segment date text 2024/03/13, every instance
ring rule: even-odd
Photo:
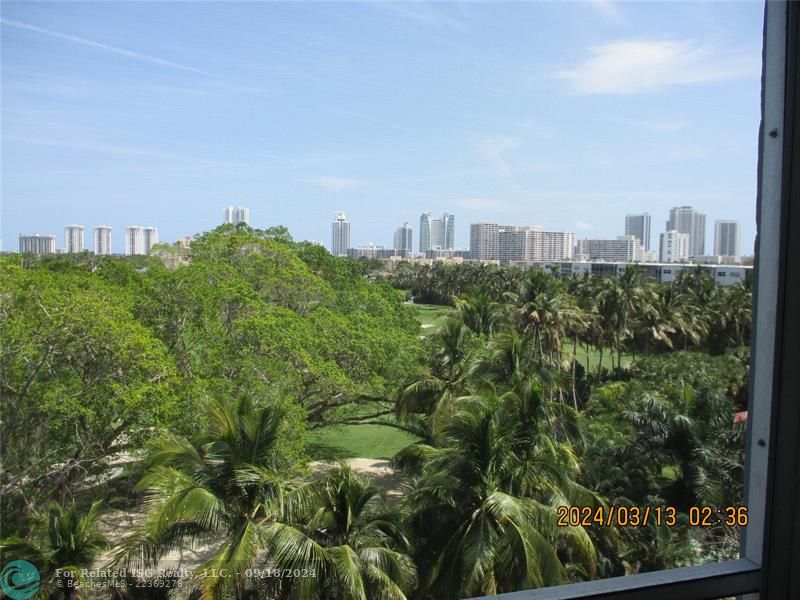
[[[600,526],[641,527],[650,524],[671,527],[687,522],[691,527],[710,527],[723,525],[731,527],[745,527],[748,523],[748,510],[746,506],[727,506],[723,507],[705,506],[691,506],[687,513],[682,513],[672,506],[612,506],[558,506],[557,511],[557,525],[561,527],[578,526]]]

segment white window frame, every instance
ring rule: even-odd
[[[746,443],[745,498],[750,520],[742,535],[741,559],[492,596],[506,600],[563,600],[579,598],[611,600],[700,600],[735,595],[748,599],[800,599],[800,126],[795,134],[794,121],[800,122],[800,106],[795,87],[798,83],[800,48],[800,3],[788,3],[783,0],[766,0],[764,25],[761,123],[759,137],[756,258],[754,272],[754,313]]]

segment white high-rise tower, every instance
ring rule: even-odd
[[[394,238],[394,245],[395,255],[406,257],[411,256],[413,245],[412,241],[413,233],[412,229],[408,223],[404,223],[404,225],[400,227],[395,231]]]
[[[142,226],[127,226],[125,234],[125,255],[141,255],[145,254],[144,249],[144,231]]]
[[[670,216],[665,228],[667,232],[674,231],[689,235],[689,242],[688,253],[689,257],[700,256],[705,255],[705,214],[696,211],[687,205],[682,207],[675,207],[670,210]]]
[[[341,212],[335,214],[335,219],[332,225],[332,234],[331,253],[335,256],[347,256],[347,251],[350,246],[350,222],[347,221],[345,213]]]
[[[111,226],[101,225],[93,228],[93,246],[95,255],[112,255],[112,238],[111,236],[112,230]]]
[[[56,235],[48,235],[32,234],[34,235],[19,234],[19,252],[33,254],[56,254]]]
[[[159,233],[156,227],[149,226],[143,229],[144,254],[150,254],[152,248],[155,244],[159,243]]]
[[[69,225],[65,227],[65,253],[79,253],[84,251],[84,225]]]
[[[235,224],[244,223],[249,225],[249,208],[234,206],[229,206],[224,209],[224,222],[228,224]]]

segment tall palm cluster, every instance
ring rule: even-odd
[[[410,291],[416,301],[454,306],[456,318],[477,335],[487,336],[510,328],[533,337],[534,350],[551,365],[561,364],[571,342],[612,354],[615,369],[621,367],[622,353],[657,353],[677,349],[696,349],[718,354],[728,348],[748,345],[751,329],[752,290],[750,279],[732,286],[718,286],[702,268],[680,272],[673,284],[660,284],[645,277],[641,268],[630,264],[621,277],[581,277],[561,279],[545,271],[524,271],[518,268],[483,265],[402,265],[394,276],[393,285]]]
[[[428,371],[410,381],[398,398],[397,417],[424,439],[400,453],[395,462],[412,476],[408,504],[422,597],[452,598],[491,594],[555,583],[568,578],[589,578],[598,570],[608,573],[684,564],[699,558],[687,538],[671,545],[681,550],[669,554],[663,532],[646,530],[622,537],[574,528],[551,528],[554,506],[597,506],[604,503],[668,503],[682,510],[699,503],[723,505],[741,500],[742,428],[733,428],[733,410],[743,410],[741,392],[727,393],[720,382],[691,374],[700,363],[748,344],[750,332],[750,284],[720,287],[700,271],[686,273],[670,286],[647,281],[638,268],[630,268],[622,277],[562,280],[547,272],[532,271],[522,275],[510,269],[511,288],[462,285],[467,291],[452,299],[450,315],[429,339]],[[677,363],[656,374],[657,363],[645,362],[645,371],[624,367],[623,357],[669,357],[681,349],[692,350],[689,364]],[[606,386],[640,377],[646,380],[642,386],[632,385],[609,413],[597,410]],[[455,286],[453,278],[469,269],[448,272],[448,286]],[[421,275],[429,282],[435,271],[420,266]],[[739,388],[747,373],[732,376]],[[747,359],[736,356],[729,360],[738,365]],[[598,424],[587,425],[598,414]]]
[[[454,399],[448,415],[431,434],[430,442],[411,445],[396,457],[397,464],[412,475],[406,502],[410,529],[418,547],[415,556],[420,573],[420,598],[461,598],[552,585],[568,581],[567,563],[589,576],[595,575],[595,548],[583,527],[557,527],[556,506],[572,505],[599,506],[602,501],[575,481],[580,466],[570,442],[575,416],[570,407],[547,400],[540,387],[527,380],[499,396],[488,389],[479,394]]]

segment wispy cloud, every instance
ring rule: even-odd
[[[414,2],[374,2],[372,5],[389,11],[397,15],[429,26],[449,28],[464,32],[467,28],[463,21],[454,17],[441,8],[444,2],[438,7],[428,3]]]
[[[164,152],[143,148],[102,143],[66,140],[4,135],[2,139],[6,142],[13,142],[32,145],[59,147],[105,154],[124,155],[136,156],[161,160],[188,160],[186,156],[174,153]]]
[[[363,187],[367,183],[363,180],[354,178],[331,176],[323,176],[312,179],[312,183],[322,188],[333,191],[339,191],[353,189]]]
[[[88,39],[65,33],[55,31],[27,23],[4,18],[0,18],[0,23],[7,26],[34,32],[78,44],[91,47],[157,65],[207,76],[213,76],[213,74],[198,68],[174,62],[157,57],[136,52]]]
[[[618,4],[610,0],[588,0],[589,4],[598,12],[605,16],[610,20],[621,24],[626,22]]]
[[[594,228],[593,224],[590,223],[583,220],[577,220],[574,225],[576,230],[582,231],[586,231],[590,230]]]
[[[591,56],[574,68],[559,71],[555,77],[568,81],[575,94],[626,94],[649,91],[675,85],[691,84],[732,79],[759,74],[760,68],[760,57],[722,51],[710,46],[700,46],[688,41],[619,40],[591,48]]]
[[[515,148],[519,145],[519,141],[512,137],[504,135],[497,136],[483,136],[477,139],[474,143],[474,149],[479,156],[485,161],[496,174],[502,177],[508,177],[512,174],[512,169],[510,164],[506,157],[507,152]]]

